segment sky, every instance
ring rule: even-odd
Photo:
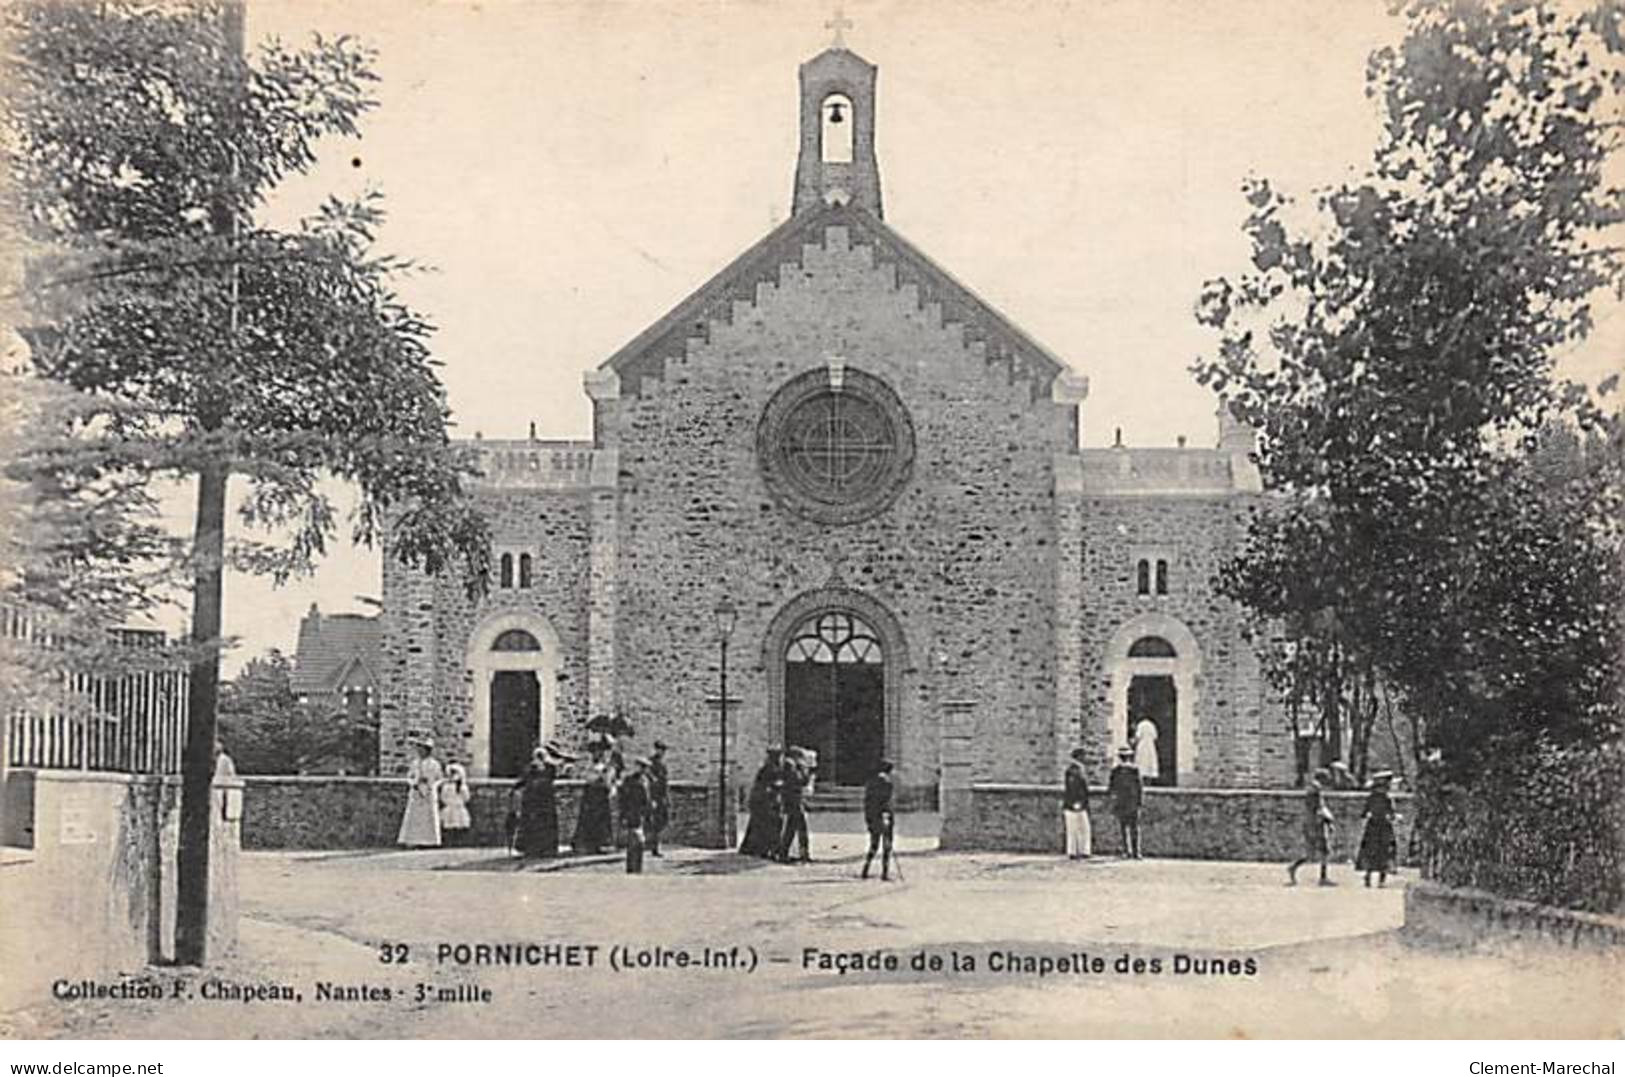
[[[263,214],[268,222],[293,222],[327,195],[382,191],[390,217],[380,233],[380,248],[434,267],[401,285],[402,295],[439,328],[433,343],[461,436],[522,437],[534,420],[541,438],[589,437],[591,412],[580,379],[788,214],[797,139],[797,66],[830,44],[830,5],[789,0],[497,0],[249,0],[248,40],[351,34],[377,50],[377,102],[358,140],[333,140],[312,172],[285,183]],[[1082,413],[1085,446],[1110,445],[1118,427],[1129,445],[1212,443],[1215,401],[1187,371],[1215,341],[1191,313],[1204,280],[1246,269],[1241,180],[1254,174],[1300,196],[1351,176],[1370,158],[1379,116],[1363,90],[1367,55],[1403,35],[1385,0],[1036,1],[880,0],[845,4],[847,46],[878,66],[877,148],[887,222],[1091,382]],[[334,549],[314,576],[275,590],[264,579],[228,578],[225,629],[241,639],[226,670],[273,646],[292,652],[300,616],[315,601],[327,612],[368,609],[356,597],[380,594],[376,552]],[[1607,363],[1602,350],[1570,357],[1571,372],[1595,380]]]

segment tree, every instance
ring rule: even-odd
[[[39,471],[144,481],[178,475],[197,483],[197,525],[184,562],[193,598],[192,636],[205,651],[193,667],[183,788],[178,957],[195,964],[205,957],[210,776],[217,704],[222,574],[226,565],[282,577],[308,569],[340,525],[320,483],[329,476],[355,483],[362,497],[349,534],[357,542],[386,541],[395,558],[435,574],[459,563],[471,590],[484,586],[486,526],[461,493],[468,462],[448,443],[446,397],[427,347],[431,326],[397,297],[393,284],[412,264],[372,249],[382,211],[376,197],[329,202],[294,231],[258,227],[252,216],[281,177],[310,168],[319,138],[356,135],[359,117],[370,107],[371,54],[350,39],[321,40],[297,51],[272,41],[244,55],[241,0],[154,5],[135,0],[95,4],[23,3],[7,9],[16,76],[10,82],[11,179],[20,218],[48,253],[34,264],[27,296],[37,317],[30,341],[40,372],[78,391],[117,404],[71,443],[32,454]],[[226,486],[234,477],[244,483],[243,523],[286,540],[225,541]]]
[[[1294,694],[1324,711],[1329,722],[1363,724],[1395,699],[1416,722],[1414,748],[1461,779],[1489,753],[1523,750],[1536,737],[1572,745],[1601,744],[1620,735],[1620,427],[1585,389],[1555,377],[1555,359],[1590,333],[1592,297],[1603,287],[1625,295],[1625,266],[1615,240],[1625,204],[1603,174],[1620,141],[1622,6],[1608,1],[1580,11],[1524,0],[1411,0],[1404,43],[1373,54],[1367,88],[1387,117],[1371,168],[1361,179],[1323,190],[1307,208],[1256,178],[1245,185],[1253,269],[1205,287],[1197,316],[1222,336],[1215,355],[1197,361],[1195,373],[1263,436],[1258,462],[1267,486],[1280,494],[1252,525],[1246,548],[1221,575],[1220,586],[1285,637],[1278,673]],[[1586,464],[1556,476],[1535,466],[1538,445],[1560,430],[1594,446]]]

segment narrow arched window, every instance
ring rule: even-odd
[[[500,568],[499,577],[500,587],[504,589],[512,588],[514,584],[514,561],[512,553],[503,553],[500,558]]]
[[[1149,560],[1142,559],[1137,562],[1137,593],[1141,595],[1147,595],[1151,593],[1151,568]]]
[[[532,584],[532,556],[528,553],[522,553],[519,557],[518,587],[523,588],[530,588]]]
[[[821,160],[826,163],[850,163],[853,158],[853,111],[850,99],[843,94],[831,94],[824,99],[821,108]]]
[[[1167,560],[1159,558],[1156,562],[1155,583],[1155,590],[1158,595],[1168,595],[1169,583],[1169,565]]]

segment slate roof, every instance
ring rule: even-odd
[[[778,283],[781,267],[801,264],[805,245],[823,246],[826,227],[847,227],[851,246],[872,246],[876,265],[895,265],[898,286],[915,284],[921,305],[941,303],[943,322],[963,325],[966,343],[985,342],[989,364],[1007,363],[1012,377],[1028,377],[1035,400],[1048,395],[1053,379],[1068,367],[878,218],[856,205],[830,205],[789,218],[599,366],[618,374],[623,395],[640,396],[642,379],[661,377],[667,359],[684,354],[689,339],[708,339],[710,321],[732,322],[735,301],[755,302],[759,282]]]

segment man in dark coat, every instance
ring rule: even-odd
[[[1128,746],[1119,750],[1119,760],[1112,770],[1108,782],[1108,794],[1111,800],[1113,814],[1119,823],[1123,845],[1123,855],[1137,859],[1141,858],[1139,818],[1143,796],[1142,782],[1139,770],[1134,764],[1134,750]]]
[[[640,758],[632,761],[630,772],[621,782],[618,791],[620,821],[626,840],[626,871],[630,874],[642,873],[647,829],[651,808],[651,802],[646,772],[648,761]]]
[[[894,784],[891,774],[894,765],[889,761],[882,761],[864,787],[864,814],[869,837],[869,843],[861,877],[868,878],[873,859],[878,849],[882,854],[882,881],[888,880],[891,861],[893,856],[894,822],[892,807]]]
[[[783,863],[791,862],[790,849],[799,838],[801,849],[800,862],[810,862],[810,842],[808,824],[803,801],[804,790],[809,780],[804,757],[797,751],[786,752],[782,775],[781,800],[783,815],[782,834],[777,852],[777,859]]]
[[[647,838],[647,851],[650,856],[662,857],[659,843],[661,834],[669,822],[669,771],[663,757],[668,746],[664,741],[656,740],[645,772],[651,802]]]

